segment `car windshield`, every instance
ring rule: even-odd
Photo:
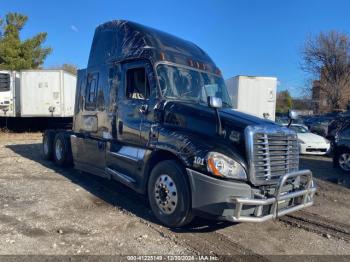
[[[157,66],[157,72],[161,90],[164,97],[201,103],[207,104],[207,96],[214,96],[222,99],[223,105],[225,107],[232,107],[232,103],[227,91],[224,81],[221,77],[201,71],[193,69],[189,69],[184,67],[161,64]]]
[[[291,129],[298,133],[309,133],[309,130],[302,126],[290,126]]]

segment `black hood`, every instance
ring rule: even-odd
[[[237,128],[241,128],[245,129],[245,127],[252,125],[277,125],[276,123],[270,120],[264,119],[248,114],[241,112],[238,111],[231,108],[224,108],[219,110],[220,114],[220,117],[224,120],[222,121],[227,122],[228,126],[233,125]]]
[[[206,105],[193,102],[173,101],[166,101],[164,104],[164,123],[173,126],[175,126],[211,136],[216,134],[216,127],[217,123],[214,109],[210,108]],[[231,130],[238,131],[242,133],[247,126],[254,125],[278,125],[269,120],[265,120],[254,116],[237,111],[231,108],[223,108],[219,109],[220,117],[223,128],[228,135]]]

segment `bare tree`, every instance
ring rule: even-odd
[[[341,108],[345,107],[349,100],[350,92],[350,44],[348,35],[335,31],[325,32],[321,32],[319,35],[308,38],[305,43],[302,53],[303,58],[302,69],[312,75],[313,79],[319,79],[318,85],[321,91],[327,99],[329,105],[331,110],[341,109]]]

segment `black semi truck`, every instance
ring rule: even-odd
[[[180,227],[190,222],[194,216],[207,216],[217,219],[239,222],[262,222],[312,205],[315,188],[310,170],[299,170],[298,140],[294,131],[271,122],[232,109],[231,102],[220,71],[208,55],[195,44],[163,32],[130,21],[118,20],[105,23],[97,27],[90,52],[88,67],[78,72],[78,76],[73,127],[72,131],[48,130],[43,134],[43,154],[46,159],[52,159],[58,166],[70,166],[83,171],[118,181],[148,197],[153,214],[165,225],[171,227]]]

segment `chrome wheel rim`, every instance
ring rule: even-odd
[[[55,151],[57,160],[61,160],[63,155],[63,145],[61,140],[59,138],[56,142],[55,147]]]
[[[48,139],[47,137],[44,137],[44,141],[43,146],[45,156],[46,154],[47,156],[49,152],[49,148]]]
[[[163,213],[168,214],[172,214],[175,210],[177,206],[178,200],[178,194],[177,189],[175,183],[169,175],[163,174],[157,180],[155,184],[154,193],[155,200],[158,207]]]
[[[350,154],[348,153],[342,153],[339,157],[339,165],[342,169],[346,171],[350,171]]]

